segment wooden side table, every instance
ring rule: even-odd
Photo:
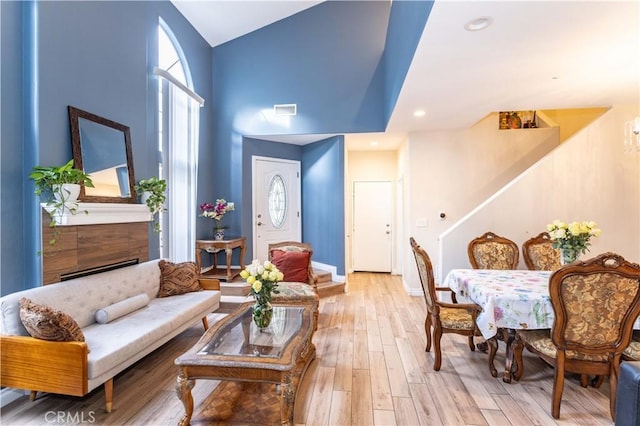
[[[235,238],[230,238],[222,240],[196,240],[196,265],[202,276],[220,279],[228,282],[233,280],[245,267],[244,259],[245,253],[245,247],[246,237],[239,237]],[[213,266],[209,269],[203,271],[201,257],[203,252],[211,254],[213,259]],[[240,248],[240,268],[231,268],[232,253],[235,248]],[[217,253],[225,250],[226,256],[226,268],[218,267],[217,258]]]

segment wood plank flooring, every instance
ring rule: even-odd
[[[490,375],[486,362],[488,354],[469,351],[466,337],[444,334],[442,342],[443,360],[440,372],[433,371],[433,354],[425,352],[424,320],[425,310],[423,297],[409,297],[402,287],[401,277],[385,274],[358,273],[349,275],[346,293],[320,299],[319,327],[314,339],[318,355],[304,377],[297,396],[295,423],[304,425],[614,425],[609,416],[609,388],[606,382],[600,389],[580,388],[577,377],[569,376],[565,382],[560,421],[553,419],[550,414],[553,369],[525,351],[525,374],[519,383],[506,384]],[[25,396],[7,405],[0,413],[0,423],[4,425],[88,424],[111,425],[176,425],[185,411],[174,390],[176,371],[173,360],[197,341],[202,333],[201,323],[195,325],[115,378],[114,386],[114,411],[108,415],[104,411],[104,394],[102,386],[83,398],[44,394],[32,402]],[[198,380],[193,391],[197,411],[219,381]],[[495,360],[497,369],[504,365],[504,346]],[[209,324],[218,320],[223,314],[209,314]],[[264,424],[258,417],[254,424]]]

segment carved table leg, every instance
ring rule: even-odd
[[[193,414],[194,403],[191,391],[195,384],[195,380],[191,379],[188,379],[184,368],[180,368],[175,389],[178,397],[182,402],[185,408],[185,414],[179,422],[179,426],[187,426],[190,424],[190,420]]]
[[[293,379],[292,374],[289,372],[283,375],[283,377],[280,385],[281,389],[281,425],[293,425],[294,406],[295,390],[293,387]]]
[[[510,329],[502,329],[502,339],[506,344],[505,371],[503,375],[503,382],[507,383],[511,383],[512,373],[512,365],[514,357],[513,348],[513,343],[515,339],[515,332]]]
[[[494,336],[486,340],[489,348],[489,354],[488,363],[491,374],[493,377],[497,377],[497,371],[494,365],[494,361],[497,351],[498,347],[498,343],[497,336]]]

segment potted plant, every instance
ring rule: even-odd
[[[164,203],[166,199],[166,182],[164,179],[160,179],[156,177],[152,177],[152,178],[141,180],[133,187],[137,194],[141,196],[142,202],[146,204],[150,212],[155,216],[156,214],[166,210],[164,207]],[[160,231],[160,224],[157,219],[155,219],[154,226],[154,232],[159,233]]]
[[[82,170],[73,167],[73,159],[61,166],[34,166],[29,176],[35,183],[35,193],[46,203],[45,208],[51,217],[50,227],[55,228],[57,223],[57,219],[64,214],[65,209],[75,215],[78,207],[77,201],[81,185],[85,185],[85,187],[94,187],[93,183],[89,175]],[[56,241],[57,232],[54,231],[54,236],[49,243],[53,245]]]

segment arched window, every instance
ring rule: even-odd
[[[199,128],[199,110],[205,101],[194,92],[188,65],[179,44],[166,24],[161,19],[158,29],[158,45],[159,49],[158,66],[154,73],[160,76],[158,89],[159,105],[158,111],[159,135],[158,141],[159,159],[159,176],[167,181],[167,211],[161,214],[162,231],[160,235],[160,256],[176,262],[194,260],[195,234],[197,211],[197,179]]]

